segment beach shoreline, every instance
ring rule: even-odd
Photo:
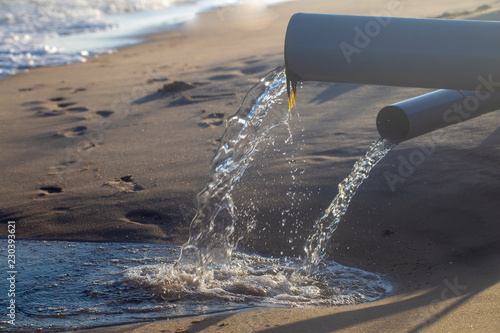
[[[283,64],[283,37],[289,17],[297,11],[368,15],[392,10],[395,16],[428,17],[469,15],[481,5],[471,1],[428,3],[401,2],[397,10],[385,1],[327,3],[318,0],[289,2],[270,7],[237,6],[203,14],[180,30],[150,36],[147,42],[66,66],[38,68],[0,80],[2,106],[0,130],[3,176],[1,221],[16,221],[16,237],[26,239],[116,242],[184,243],[187,239],[188,225],[196,209],[195,197],[207,183],[210,162],[224,128],[224,120],[236,111],[246,93],[266,72]],[[332,240],[328,252],[337,262],[385,274],[399,284],[396,294],[375,302],[339,308],[294,309],[266,308],[239,312],[96,329],[91,332],[291,332],[370,331],[413,332],[470,331],[493,332],[500,329],[498,269],[500,258],[497,198],[499,124],[496,112],[459,125],[461,130],[447,130],[447,140],[436,144],[436,153],[426,155],[426,161],[392,191],[385,181],[384,172],[396,172],[401,159],[432,141],[426,136],[398,146],[376,168],[357,195]],[[304,220],[311,220],[329,204],[338,184],[377,136],[374,119],[379,107],[423,93],[428,90],[315,83],[307,83],[298,92],[295,124],[302,135],[300,159],[311,169],[298,189],[319,193],[304,205]],[[272,255],[280,252],[286,241],[277,239],[272,247],[266,234],[254,240],[258,251]],[[270,189],[259,208],[273,219],[272,207],[281,205],[278,189]],[[193,86],[192,90],[168,92],[164,86],[180,81]],[[289,170],[278,163],[265,171],[271,174],[284,174]],[[488,13],[500,20],[499,8],[491,7]],[[5,238],[8,230],[1,230],[0,237]]]

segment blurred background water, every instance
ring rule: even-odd
[[[53,0],[0,0],[0,79],[32,67],[60,65],[82,61],[88,57],[101,53],[111,52],[116,48],[141,42],[140,35],[177,29],[181,24],[188,22],[200,13],[251,2],[257,2],[264,5],[272,5],[290,0],[134,0],[75,0],[71,1]]]

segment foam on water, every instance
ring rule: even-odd
[[[390,292],[392,286],[385,278],[369,272],[340,265],[333,262],[322,262],[317,275],[292,279],[292,273],[300,263],[297,259],[271,258],[235,253],[230,265],[214,266],[199,275],[176,269],[174,265],[179,255],[179,247],[170,245],[118,243],[92,243],[53,241],[17,241],[16,256],[19,260],[16,287],[16,326],[7,324],[8,317],[3,315],[0,321],[0,332],[64,331],[204,314],[262,306],[275,306],[298,307],[350,305],[375,300]],[[7,283],[0,283],[0,294],[7,295]],[[0,308],[7,309],[7,298],[1,297]],[[0,260],[6,261],[7,251],[0,251]]]
[[[248,306],[275,306],[298,307],[352,305],[375,300],[389,293],[392,288],[384,277],[359,269],[343,266],[331,261],[325,261],[318,268],[317,274],[307,276],[294,274],[303,262],[296,258],[268,258],[255,255],[248,255],[240,253],[234,253],[230,265],[216,266],[211,265],[200,274],[178,269],[174,266],[168,265],[145,266],[127,271],[127,278],[143,287],[152,289],[163,299],[170,301],[185,299],[197,299],[201,301],[219,301],[234,304],[244,304]]]

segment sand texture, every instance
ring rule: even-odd
[[[2,183],[0,187],[0,223],[16,220],[16,236],[24,239],[185,243],[189,222],[195,211],[195,197],[208,181],[209,162],[219,144],[228,116],[235,113],[247,91],[268,71],[283,64],[283,42],[287,23],[293,12],[309,12],[369,15],[380,13],[411,17],[461,17],[477,15],[481,18],[500,20],[500,7],[478,7],[485,4],[470,0],[450,1],[400,1],[396,7],[389,1],[308,1],[302,0],[265,8],[259,5],[230,7],[201,15],[193,23],[177,31],[149,36],[148,42],[77,64],[51,68],[37,68],[0,81],[0,140]],[[398,284],[394,295],[373,303],[337,308],[303,309],[262,309],[93,330],[99,332],[466,332],[500,332],[500,208],[500,113],[495,112],[443,130],[439,136],[426,135],[398,145],[374,170],[358,192],[329,245],[328,255],[338,262],[386,274]],[[310,194],[301,205],[302,233],[307,234],[309,227],[336,194],[338,184],[378,136],[374,120],[381,107],[430,91],[425,89],[305,82],[299,92],[291,123],[294,139],[294,164],[305,171],[294,190]],[[289,176],[281,184],[280,175],[290,175],[289,158],[263,153],[258,167],[250,171],[243,184],[259,193],[258,208],[261,224],[276,220],[285,204]],[[271,229],[241,243],[265,255],[297,255],[300,249],[292,248]],[[420,158],[413,167],[402,170],[401,163]],[[390,186],[387,172],[402,176]],[[0,237],[6,237],[7,228],[1,228]],[[261,179],[272,179],[263,185]]]

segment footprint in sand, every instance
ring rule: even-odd
[[[74,107],[68,108],[71,106],[73,106],[77,104],[76,102],[66,101],[68,100],[64,97],[60,96],[58,97],[54,97],[49,99],[49,101],[54,102],[60,102],[56,104],[58,108],[64,109],[68,111],[77,112],[83,112],[88,111],[88,108],[84,107]]]
[[[43,102],[33,101],[35,102],[27,103],[23,103],[23,106],[32,106],[27,109],[29,111],[39,112],[40,111],[50,111],[50,109],[42,104],[44,104]]]
[[[68,108],[65,110],[72,112],[85,112],[89,110],[88,108],[84,107],[71,107],[73,108]],[[77,103],[72,103],[75,104]]]
[[[32,101],[21,104],[24,106],[31,106],[28,111],[36,112],[36,115],[43,117],[57,116],[65,113],[65,110],[61,108],[57,104],[55,105],[51,103],[47,104],[47,103],[40,101]],[[47,100],[50,102],[59,102],[64,100],[64,97],[54,97]]]
[[[49,99],[49,101],[54,102],[59,102],[67,99],[63,97],[58,96],[60,97],[54,97]]]
[[[44,186],[40,187],[40,189],[42,192],[40,194],[41,196],[49,194],[60,193],[64,190],[59,186],[55,185],[47,185],[49,186]]]
[[[107,182],[102,185],[105,186],[110,186],[119,190],[119,192],[128,192],[126,193],[141,191],[145,189],[141,186],[135,183],[135,182],[132,175],[127,175],[122,177],[109,180]]]
[[[44,117],[57,116],[62,115],[66,113],[65,110],[59,109],[40,108],[36,111],[36,112],[38,116]]]
[[[87,127],[83,126],[78,126],[67,130],[56,133],[56,136],[65,137],[73,137],[80,136],[86,133],[87,129]]]
[[[129,222],[133,222],[143,224],[165,224],[169,222],[169,218],[160,212],[152,210],[141,209],[139,210],[134,210],[127,213],[125,217]]]
[[[158,89],[158,92],[166,93],[179,92],[188,90],[193,89],[198,87],[199,86],[195,84],[191,84],[183,81],[174,81],[173,83],[165,84],[164,84],[162,88]]]
[[[224,119],[225,113],[220,111],[216,111],[205,116],[203,120],[199,123],[199,126],[203,128],[209,127],[213,127],[222,125],[224,123]],[[202,113],[206,113],[206,110],[202,110]]]
[[[69,111],[70,112],[84,112],[89,110],[85,107],[81,107],[73,106],[78,103],[69,101],[64,97],[60,96],[56,96],[48,99],[49,103],[45,103],[41,101],[34,101],[28,102],[21,104],[24,106],[31,107],[27,110],[34,111],[39,116],[46,117],[62,115]]]
[[[97,114],[102,117],[105,118],[107,118],[113,114],[114,114],[114,111],[104,110],[99,110],[101,111],[96,111],[96,115]]]
[[[57,106],[61,108],[65,108],[69,106],[71,106],[77,104],[74,102],[61,102],[63,103],[58,103]]]
[[[35,101],[30,101],[22,103],[21,105],[28,108],[26,110],[31,112],[35,112],[39,116],[53,116],[60,115],[65,113],[65,111],[59,108],[59,106],[52,103],[47,104],[47,103],[42,101],[34,100]]]

